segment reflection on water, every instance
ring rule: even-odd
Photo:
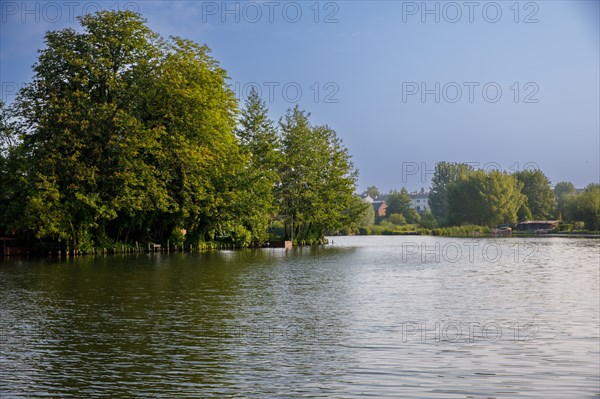
[[[85,257],[74,259],[36,259],[0,261],[0,396],[5,397],[344,397],[370,397],[459,398],[467,397],[546,398],[600,397],[599,288],[600,241],[570,239],[461,239],[426,237],[334,237],[334,245],[326,248],[273,249],[194,254]]]

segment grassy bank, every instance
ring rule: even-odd
[[[483,237],[492,236],[491,228],[484,226],[470,225],[428,229],[419,227],[413,224],[401,225],[403,226],[383,225],[376,225],[360,228],[358,234],[361,235],[426,235],[456,237]],[[600,232],[584,230],[578,231],[557,231],[546,234],[539,234],[533,231],[524,231],[512,230],[512,237],[539,237],[550,236],[554,237],[558,236],[571,237],[592,237],[596,236],[600,237]]]
[[[488,227],[476,226],[472,225],[429,229],[420,227],[414,224],[409,224],[398,226],[390,225],[375,225],[362,228],[359,229],[359,235],[422,235],[445,236],[463,237],[472,236],[484,236],[490,234],[490,230]]]

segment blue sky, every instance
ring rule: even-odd
[[[137,9],[148,21],[151,28],[164,36],[177,35],[207,44],[229,74],[232,86],[241,99],[251,85],[259,85],[275,120],[296,103],[311,113],[314,123],[330,125],[344,141],[360,171],[359,190],[374,184],[384,191],[404,186],[413,191],[428,186],[436,161],[468,162],[487,169],[519,170],[540,167],[553,183],[568,180],[580,187],[600,180],[600,104],[599,1],[478,2],[347,1],[245,2],[197,1],[1,2],[0,75],[3,100],[12,101],[15,88],[31,79],[31,70],[46,31],[77,25],[75,16],[98,9]]]

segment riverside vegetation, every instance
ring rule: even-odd
[[[179,37],[164,38],[149,29],[138,13],[103,11],[79,18],[83,30],[67,29],[47,33],[31,79],[10,106],[0,103],[0,236],[14,237],[23,244],[41,250],[55,249],[84,253],[105,248],[145,248],[146,243],[161,243],[179,247],[214,248],[223,243],[237,247],[257,246],[269,239],[290,239],[296,244],[323,244],[326,234],[417,234],[454,235],[487,234],[493,226],[534,218],[556,217],[569,221],[561,229],[598,230],[600,223],[600,186],[594,183],[578,193],[571,183],[558,183],[552,193],[548,179],[541,171],[524,171],[513,174],[475,170],[466,164],[442,162],[437,163],[429,198],[431,211],[420,216],[411,206],[406,189],[389,195],[387,215],[376,219],[372,207],[354,195],[358,173],[343,142],[330,127],[312,125],[309,114],[295,106],[276,123],[270,120],[265,102],[252,90],[241,111],[225,71],[211,55],[209,48]]]
[[[439,162],[436,166],[429,195],[429,205],[431,210],[419,215],[411,206],[411,199],[404,187],[400,192],[394,191],[387,196],[386,216],[376,217],[372,210],[366,213],[360,223],[360,233],[365,234],[423,234],[461,236],[488,234],[492,228],[501,225],[513,225],[520,221],[530,220],[557,219],[567,222],[559,225],[559,231],[570,232],[597,232],[600,227],[600,184],[590,184],[583,190],[578,192],[571,182],[560,182],[552,189],[548,179],[541,170],[525,170],[510,174],[505,172],[476,170],[464,163]],[[379,195],[379,190],[373,186],[366,191],[375,198]]]
[[[323,243],[326,232],[353,228],[367,206],[354,196],[357,174],[347,150],[331,127],[311,125],[308,113],[295,107],[280,119],[278,125],[271,121],[264,102],[252,91],[241,113],[225,71],[211,55],[209,48],[179,37],[164,38],[149,29],[138,13],[104,11],[80,17],[81,33],[70,28],[46,33],[45,46],[33,68],[34,76],[9,107],[2,104],[0,162],[0,235],[10,235],[39,250],[51,248],[84,253],[101,248],[141,247],[149,242],[201,248],[214,246],[220,240],[239,247],[262,244],[276,228],[282,237],[303,244]]]

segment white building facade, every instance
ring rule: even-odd
[[[411,207],[417,210],[418,213],[421,214],[430,209],[428,201],[429,193],[425,192],[420,192],[416,193],[410,193],[409,195],[411,199]]]

